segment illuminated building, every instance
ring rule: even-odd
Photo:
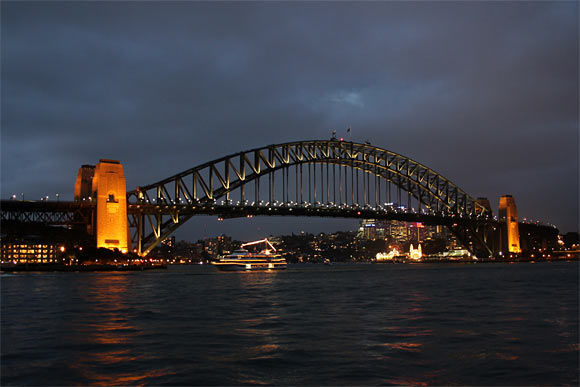
[[[373,219],[362,219],[357,235],[357,238],[361,239],[370,240],[384,239],[386,235],[385,230],[386,225],[384,221],[377,220]]]
[[[218,254],[218,242],[216,238],[211,238],[209,239],[204,239],[203,242],[203,251],[210,257],[215,258]]]
[[[399,256],[399,253],[397,249],[395,248],[394,248],[388,253],[383,253],[381,252],[377,253],[375,257],[376,261],[392,261],[395,257]]]
[[[45,240],[20,240],[8,241],[2,240],[2,245],[0,251],[0,259],[2,263],[52,263],[57,261],[64,251],[63,247]]]
[[[388,238],[391,242],[400,243],[406,243],[409,239],[409,231],[406,222],[398,221],[391,221],[388,225],[387,234]]]
[[[118,161],[112,160],[101,159],[96,167],[92,183],[93,199],[97,201],[96,218],[96,235],[97,247],[102,247],[110,249],[117,249],[123,252],[127,252],[130,248],[128,234],[129,234],[127,213],[126,190],[126,185],[123,168],[122,164]]]
[[[224,234],[223,234],[217,237],[217,250],[218,254],[223,254],[232,250],[232,238]]]
[[[506,253],[521,253],[518,223],[517,210],[514,198],[510,195],[504,195],[500,197],[499,206],[499,218],[505,220],[505,225],[502,230],[502,250]]]
[[[370,219],[365,219],[361,221],[356,237],[365,240],[387,240],[394,243],[402,243],[413,242],[420,243],[426,240],[440,238],[445,239],[447,235],[444,226],[427,226],[420,222],[389,221]]]
[[[410,245],[409,257],[414,260],[420,260],[422,257],[422,249],[421,244],[419,244],[417,249],[414,249],[413,244]]]

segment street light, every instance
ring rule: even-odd
[[[57,202],[59,202],[59,195],[57,192],[56,195]]]

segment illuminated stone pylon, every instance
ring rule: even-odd
[[[101,159],[96,167],[92,183],[93,198],[97,203],[96,216],[96,237],[97,247],[102,247],[110,249],[118,249],[123,252],[127,252],[130,248],[128,234],[127,202],[126,199],[126,184],[123,167],[119,161],[113,160]]]
[[[505,253],[521,253],[517,210],[514,198],[510,195],[504,195],[500,197],[498,214],[500,219],[504,219],[506,223],[502,231],[502,251]]]
[[[75,184],[74,199],[76,201],[90,200],[92,193],[92,182],[95,172],[95,165],[83,165],[79,168]]]

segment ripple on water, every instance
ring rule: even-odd
[[[229,385],[252,384],[297,385],[529,385],[577,385],[580,344],[578,316],[578,286],[578,263],[545,265],[420,265],[393,267],[370,265],[325,267],[304,265],[277,273],[217,273],[201,267],[181,267],[158,273],[70,273],[46,276],[42,274],[1,276],[1,385]]]

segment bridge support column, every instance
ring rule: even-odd
[[[94,177],[92,183],[93,196],[97,201],[96,234],[97,247],[102,247],[110,249],[117,249],[125,253],[130,249],[127,212],[126,185],[123,168],[119,161],[101,159],[96,167]]]
[[[141,257],[142,251],[142,245],[144,224],[144,215],[140,212],[137,216],[137,239],[138,237],[137,244],[137,252]]]
[[[504,254],[515,253],[521,253],[519,233],[519,228],[517,214],[517,210],[514,198],[510,195],[505,195],[500,197],[498,214],[500,219],[506,222],[502,224],[501,237],[502,244],[501,249]]]
[[[484,257],[490,257],[496,255],[492,248],[490,248],[488,239],[489,225],[479,225],[475,222],[465,220],[460,223],[454,223],[448,224],[449,230],[453,233],[466,249],[476,256],[481,258]]]

